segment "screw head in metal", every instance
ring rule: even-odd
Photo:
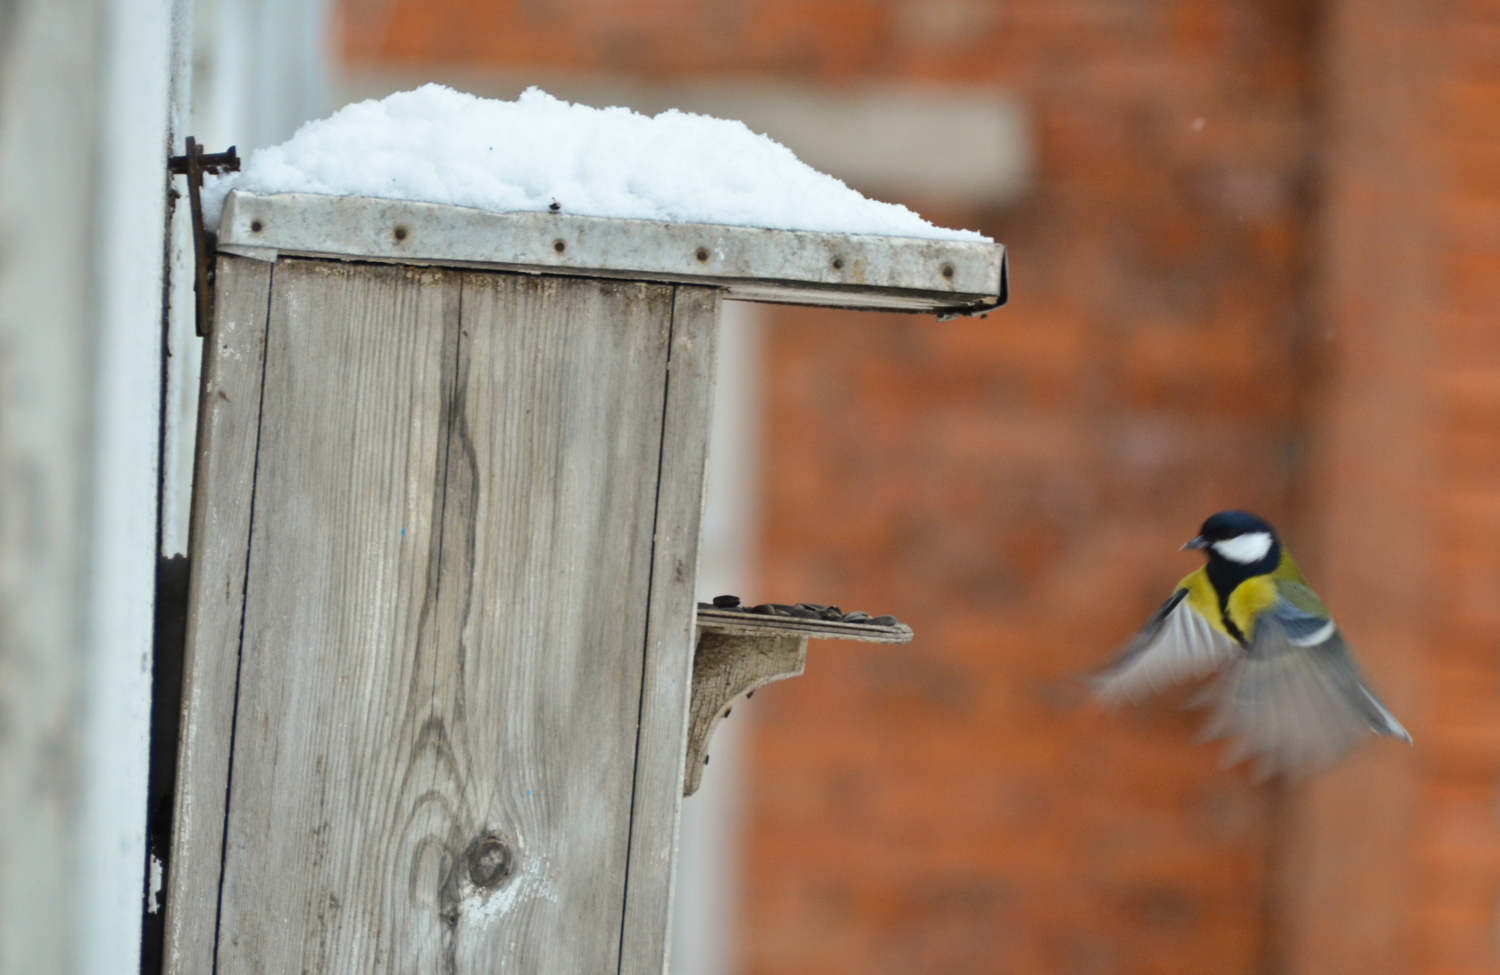
[[[709,257],[709,251],[705,248],[699,248],[696,253],[696,259],[700,262],[706,262]]]
[[[262,222],[258,220],[251,221],[250,228],[251,232],[258,233],[264,228]]]
[[[393,235],[397,241],[404,241],[408,234],[407,228],[403,226],[398,226],[394,228]]]
[[[954,278],[955,270],[952,264],[944,264],[940,272],[945,279],[950,279]]]
[[[469,878],[477,887],[491,890],[501,885],[512,874],[514,857],[510,849],[498,836],[487,834],[475,840],[469,847],[465,854]]]
[[[842,270],[844,263],[842,257],[835,257],[832,262],[832,267],[836,270]]]
[[[566,245],[564,241],[560,239],[553,242],[553,249],[558,253],[562,253],[566,250]]]

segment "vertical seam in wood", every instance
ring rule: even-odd
[[[446,385],[446,401],[442,399],[444,380],[440,377],[440,401],[439,424],[445,431],[439,459],[441,483],[434,527],[435,544],[429,544],[429,554],[437,562],[429,571],[435,573],[431,591],[424,599],[416,633],[417,646],[414,651],[420,657],[429,612],[440,613],[444,579],[444,553],[446,542],[446,510],[449,493],[453,440],[456,435],[459,404],[468,391],[459,388],[463,377],[462,339],[464,334],[464,291],[470,276],[458,273],[458,300],[452,362],[442,365],[452,378]],[[457,970],[457,941],[453,932],[443,932],[443,951],[441,975],[453,975]],[[429,717],[436,707],[438,690],[438,671],[441,665],[441,648],[436,645],[436,629],[439,623],[434,623],[432,654],[431,689],[428,706]],[[436,788],[439,771],[435,763],[429,788]],[[460,620],[457,626],[460,641],[466,620]],[[446,336],[442,336],[439,348],[444,349]],[[445,319],[441,326],[445,331],[449,324]],[[451,865],[449,870],[458,870],[457,865]],[[442,889],[448,889],[446,877]]]
[[[430,593],[425,593],[418,621],[416,650],[419,659],[428,614],[438,610],[443,581],[443,554],[446,537],[446,507],[450,474],[449,464],[454,433],[454,418],[460,395],[458,386],[463,328],[463,292],[467,275],[458,274],[458,297],[457,330],[451,367],[452,383],[445,386],[443,376],[439,378],[440,387],[439,426],[444,432],[439,455],[435,460],[435,468],[440,478],[433,531],[436,537],[429,545],[429,555],[436,560],[428,571],[435,574]],[[429,714],[437,699],[437,670],[440,665],[440,653],[435,653],[428,706]],[[446,372],[450,367],[446,362],[443,367]],[[436,782],[436,770],[431,784]],[[444,347],[440,337],[440,351]]]
[[[435,578],[431,595],[431,610],[438,611],[443,585],[444,548],[446,541],[446,511],[453,441],[460,398],[464,395],[459,386],[462,359],[463,315],[463,298],[467,275],[459,274],[457,324],[451,371],[451,383],[447,388],[447,401],[440,404],[440,427],[446,427],[439,464],[441,472],[441,494],[437,509],[436,544],[428,549],[436,557]],[[441,653],[433,654],[432,692],[429,697],[429,713],[437,700],[437,671],[441,662]],[[418,641],[422,639],[422,624],[430,606],[423,604],[423,620],[419,620]],[[431,785],[436,785],[437,771],[435,766]],[[445,370],[451,368],[445,363]]]
[[[623,972],[624,950],[630,899],[630,876],[631,854],[636,836],[636,793],[641,773],[641,732],[650,657],[652,594],[654,590],[657,547],[668,409],[671,392],[671,370],[679,287],[673,287],[670,300],[660,428],[658,448],[658,465],[653,506],[652,530],[646,596],[645,623],[642,646],[642,665],[636,724],[636,735],[630,797],[630,817],[625,855],[624,881],[620,914],[621,918],[619,945],[617,953],[617,973]]]
[[[232,788],[243,654],[243,648],[250,576],[249,570],[254,537],[255,501],[260,462],[260,452],[265,403],[265,385],[271,345],[270,326],[274,301],[275,263],[267,276],[267,294],[256,422],[255,462],[252,468],[246,540],[245,570],[241,594],[239,634],[236,646],[235,686],[229,736],[219,876],[216,902],[211,971],[218,975],[218,950],[222,923],[223,897],[231,807]]]

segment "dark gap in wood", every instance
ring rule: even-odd
[[[649,555],[648,582],[645,595],[645,616],[642,634],[642,663],[636,722],[636,739],[633,756],[629,811],[620,915],[621,920],[616,965],[617,975],[623,971],[625,941],[628,919],[626,915],[629,902],[631,855],[636,835],[636,793],[641,773],[641,730],[643,722],[650,650],[652,597],[655,585],[656,550],[662,488],[662,473],[665,455],[668,409],[672,386],[672,358],[676,324],[677,302],[680,286],[673,286],[670,296],[662,404],[658,445],[658,459],[653,506],[651,543]]]
[[[165,898],[170,875],[170,853],[178,751],[181,729],[181,705],[188,602],[189,565],[187,556],[183,555],[157,559],[152,676],[152,695],[147,814],[147,850],[140,965],[141,975],[157,975],[162,971],[165,930]],[[161,864],[160,886],[153,898],[151,861]]]
[[[239,631],[236,649],[235,684],[230,726],[225,783],[224,820],[222,833],[212,949],[213,953],[211,975],[217,975],[219,942],[222,925],[224,874],[227,858],[237,726],[239,713],[245,620],[247,609],[254,533],[256,493],[260,469],[260,454],[263,428],[267,366],[271,353],[271,338],[270,323],[273,316],[275,296],[275,272],[277,264],[273,264],[267,277],[267,295],[261,369],[257,401],[254,464],[251,477],[248,520],[246,534],[245,572],[241,589]]]
[[[161,462],[166,455],[169,379],[172,354],[170,340],[171,274],[162,280],[158,411],[155,551],[158,559],[155,590],[152,678],[152,701],[148,777],[146,857],[142,867],[142,923],[140,975],[160,975],[165,934],[165,902],[167,891],[177,752],[180,736],[180,712],[183,658],[185,653],[188,577],[187,556],[161,557],[167,473]],[[162,251],[162,267],[170,268],[171,228],[177,197],[169,173]],[[152,858],[161,864],[161,884],[153,911]],[[167,706],[173,707],[171,728],[164,727]],[[174,624],[179,628],[174,637],[170,629]],[[164,659],[163,654],[175,654],[175,659]]]

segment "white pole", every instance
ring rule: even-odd
[[[94,376],[88,521],[89,542],[77,876],[78,908],[73,914],[79,973],[119,975],[138,969],[144,867],[156,549],[163,292],[166,220],[165,176],[172,63],[173,0],[108,0],[103,9],[100,64],[99,167],[96,187]]]

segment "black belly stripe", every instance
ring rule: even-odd
[[[1248,647],[1248,639],[1231,618],[1228,607],[1229,597],[1242,583],[1251,578],[1271,573],[1280,565],[1283,554],[1279,542],[1273,541],[1272,547],[1264,558],[1257,562],[1246,565],[1232,562],[1212,553],[1205,568],[1210,583],[1217,595],[1223,623],[1226,631],[1243,647]]]
[[[1219,594],[1219,604],[1221,611],[1222,621],[1226,630],[1241,646],[1248,646],[1248,641],[1245,635],[1231,618],[1228,607],[1228,595]]]

